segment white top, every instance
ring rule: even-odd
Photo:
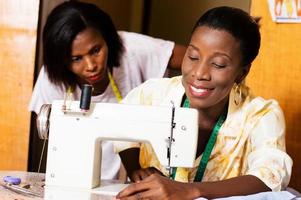
[[[135,33],[125,32],[118,32],[122,40],[124,48],[124,53],[122,54],[119,67],[114,67],[112,75],[120,92],[123,97],[126,96],[129,91],[150,78],[158,78],[164,76],[166,69],[174,47],[174,43],[170,41],[166,41]],[[44,104],[51,104],[53,100],[59,99],[63,99],[66,93],[66,89],[63,85],[59,86],[52,84],[49,79],[44,67],[42,67],[36,83],[33,92],[29,106],[29,110],[38,114],[41,106]],[[118,173],[121,161],[118,155],[113,152],[113,145],[111,141],[102,142],[102,170],[101,168],[102,179],[113,179],[117,178]],[[93,102],[118,102],[112,90],[111,86],[108,86],[104,93],[100,95],[91,97]],[[80,100],[81,89],[77,87],[73,95],[73,100]]]

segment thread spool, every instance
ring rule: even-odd
[[[88,84],[84,84],[82,87],[82,90],[80,102],[80,109],[83,111],[87,111],[91,108],[90,107],[92,92],[92,86]]]

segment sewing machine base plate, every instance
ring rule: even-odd
[[[123,189],[128,185],[126,184],[120,183],[119,181],[113,180],[102,180],[101,183],[101,187],[94,188],[90,190],[88,189],[82,189],[66,187],[46,186],[45,187],[44,195],[44,199],[49,200],[69,199],[88,200],[94,199],[105,200],[109,200],[114,199],[115,196]]]

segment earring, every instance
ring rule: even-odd
[[[241,103],[242,99],[242,93],[241,89],[240,84],[235,83],[234,94],[234,102],[236,105],[237,106]]]

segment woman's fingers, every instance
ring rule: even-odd
[[[171,180],[156,173],[155,173],[140,181],[142,182],[131,184],[117,195],[117,199],[126,200],[138,200],[143,199],[143,200],[147,199],[152,200],[179,200],[194,199],[197,195],[191,193],[192,190],[191,185],[189,185]]]
[[[115,197],[118,199],[124,199],[128,200],[137,199],[138,196],[141,199],[151,199],[158,193],[158,189],[160,186],[159,182],[157,181],[161,178],[163,178],[162,176],[157,174],[153,174],[153,175],[147,177],[143,180],[138,183],[135,183],[131,184],[122,191]]]
[[[131,180],[134,182],[138,182],[142,180],[142,179],[141,175],[139,171],[136,171],[132,173]]]
[[[139,193],[143,191],[148,189],[146,184],[142,181],[138,183],[133,183],[131,184],[123,190],[120,192],[119,193],[116,197],[116,198],[121,199],[119,198],[128,197],[125,199],[130,199],[135,196],[136,193]]]
[[[140,169],[133,172],[131,176],[131,180],[134,182],[138,182],[144,179],[153,174],[158,174],[162,176],[163,175],[160,171],[153,167],[149,167],[151,168]]]

